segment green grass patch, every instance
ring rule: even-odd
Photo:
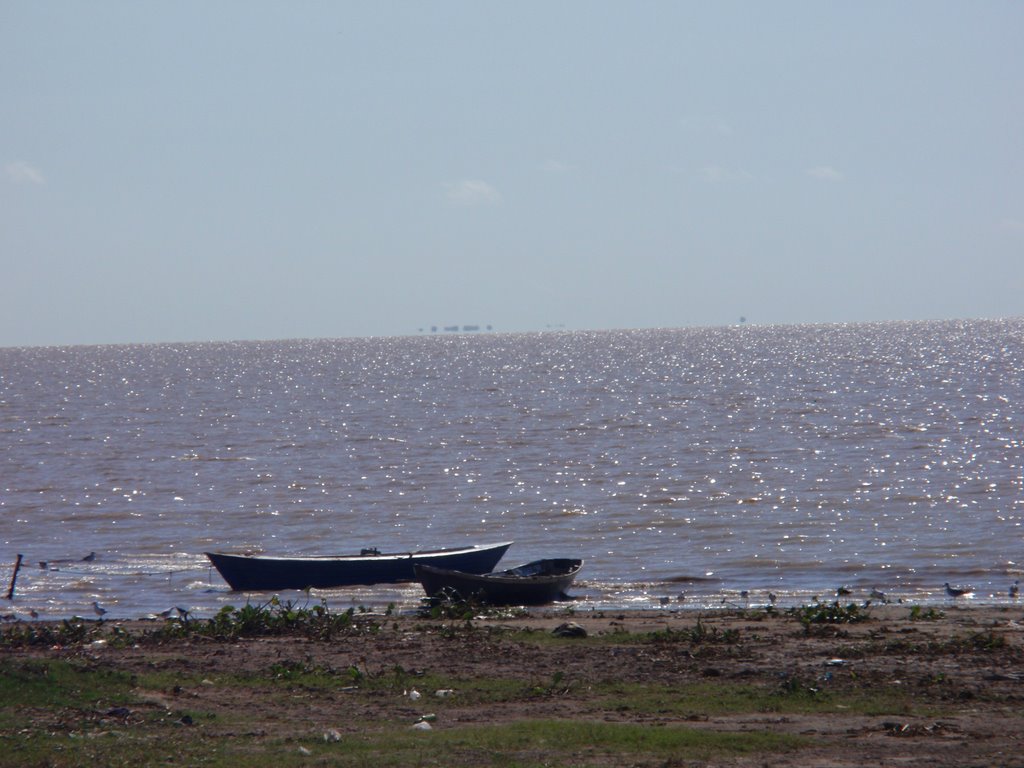
[[[0,734],[0,768],[25,768],[29,766],[46,766],[50,768],[95,768],[99,766],[131,766],[136,767],[178,765],[223,767],[234,766],[256,766],[258,762],[252,753],[246,754],[238,748],[246,746],[233,739],[189,738],[180,727],[176,730],[166,729],[159,733],[152,730],[140,731],[136,728],[117,728],[67,734],[46,733],[20,734],[16,737]],[[297,765],[301,763],[275,760],[276,766]]]
[[[173,687],[186,689],[180,704],[192,701],[187,690],[205,685],[200,676],[174,677],[161,670],[131,676],[82,661],[11,659],[0,662],[0,766],[191,765],[220,766],[262,766],[271,760],[277,768],[321,762],[332,765],[516,767],[550,765],[666,765],[790,751],[805,743],[800,737],[764,732],[722,732],[682,726],[688,719],[757,712],[788,713],[912,714],[912,702],[896,690],[832,690],[791,678],[767,686],[718,680],[686,686],[582,682],[560,673],[532,680],[494,677],[457,678],[395,667],[373,673],[354,667],[333,668],[310,661],[279,661],[256,671],[212,676],[213,690],[236,687],[263,704],[260,721],[245,710],[171,711],[142,705],[147,690],[168,694]],[[446,719],[451,708],[475,707],[485,721],[488,706],[568,696],[592,719],[519,721],[505,724],[460,725]],[[366,712],[358,705],[338,727],[347,731],[337,743],[322,739],[326,725],[295,718],[296,694],[316,696],[321,690],[325,697],[361,697],[380,702],[382,694],[395,703],[395,714]],[[410,710],[437,714],[432,731],[412,731]],[[402,696],[414,687],[423,694],[417,705]],[[109,713],[120,705],[133,711],[128,718]],[[661,722],[605,722],[608,717]],[[436,698],[435,690],[454,689],[452,697]]]
[[[18,711],[25,708],[71,708],[94,707],[99,702],[110,706],[127,702],[132,683],[132,677],[124,673],[94,668],[85,664],[59,660],[31,660],[16,664],[5,661],[0,662],[0,710],[6,718],[15,716]]]
[[[339,742],[328,742],[319,737],[281,738],[260,741],[244,734],[226,738],[179,730],[142,736],[126,732],[107,731],[91,737],[22,738],[15,742],[0,736],[0,766],[46,765],[51,766],[145,766],[174,764],[201,765],[216,768],[261,768],[271,760],[276,768],[316,764],[339,766],[445,766],[449,768],[527,768],[556,765],[598,765],[665,766],[667,761],[703,761],[733,757],[792,752],[809,743],[799,736],[761,732],[722,733],[674,725],[656,726],[619,723],[548,720],[532,720],[499,725],[479,725],[416,731],[404,725],[342,735]]]
[[[663,764],[666,759],[706,760],[717,756],[788,751],[803,743],[799,738],[765,733],[721,733],[681,727],[598,722],[547,720],[444,728],[445,711],[450,703],[481,705],[528,700],[533,697],[562,695],[573,685],[559,675],[533,682],[488,678],[465,680],[412,672],[396,667],[375,676],[283,663],[249,674],[214,678],[214,686],[250,687],[266,703],[278,697],[284,707],[290,691],[356,684],[361,695],[384,691],[398,696],[415,687],[423,692],[422,708],[439,714],[432,732],[412,731],[405,712],[399,721],[369,721],[337,743],[325,742],[315,725],[282,724],[280,736],[246,720],[243,712],[225,719],[211,713],[136,709],[141,690],[162,688],[170,682],[160,672],[136,677],[79,662],[24,660],[0,666],[0,766],[162,765],[171,763],[212,766],[261,766],[271,759],[277,768],[324,760],[333,765],[424,766],[499,766]],[[708,688],[689,691],[682,697],[668,689],[639,686],[595,691],[595,721],[605,708],[686,713],[697,710],[696,702],[714,698]],[[730,701],[746,712],[758,697],[737,695]],[[455,688],[452,699],[435,698],[435,689]],[[110,713],[118,706],[133,708],[130,718]],[[176,678],[179,685],[202,684],[197,680]],[[39,710],[48,710],[41,726]]]
[[[706,683],[680,687],[667,687],[638,684],[616,684],[594,688],[600,698],[598,705],[602,710],[643,714],[653,714],[684,719],[696,716],[718,716],[749,713],[812,714],[846,713],[872,716],[884,714],[911,714],[917,709],[911,696],[899,690],[881,689],[830,690],[821,682],[814,684],[794,678],[785,678],[775,687],[723,682]]]
[[[737,629],[731,628],[723,629],[706,622],[698,615],[693,626],[675,629],[671,628],[641,632],[618,629],[596,633],[585,637],[560,637],[549,631],[529,628],[521,629],[493,628],[495,634],[509,640],[523,642],[541,646],[562,645],[585,648],[592,647],[655,644],[665,646],[736,645],[741,643],[743,634]]]
[[[760,732],[726,733],[671,725],[659,726],[585,721],[531,720],[499,725],[483,725],[419,732],[405,728],[383,733],[346,736],[337,744],[305,744],[318,759],[329,755],[331,765],[420,766],[483,766],[487,768],[526,768],[556,765],[633,765],[665,765],[667,761],[701,761],[732,756],[789,752],[809,743],[801,737]]]
[[[834,688],[824,679],[813,681],[792,677],[781,679],[777,685],[762,685],[715,680],[680,687],[640,683],[582,681],[561,673],[531,679],[477,676],[464,678],[405,670],[399,666],[372,674],[349,668],[338,670],[294,664],[274,664],[268,669],[252,673],[214,677],[214,685],[254,689],[264,696],[284,695],[296,689],[327,692],[343,688],[363,694],[385,693],[398,698],[415,689],[421,693],[420,707],[442,712],[449,706],[482,706],[570,696],[585,698],[590,711],[662,715],[683,720],[696,715],[716,716],[757,712],[791,714],[807,713],[909,714],[917,709],[911,696],[902,689],[870,687]],[[437,690],[455,691],[449,699],[434,696]],[[157,681],[146,676],[139,682],[156,687]]]

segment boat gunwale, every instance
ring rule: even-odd
[[[328,561],[333,562],[356,562],[402,560],[440,555],[444,556],[466,554],[483,550],[491,550],[501,547],[510,548],[514,542],[509,541],[490,544],[473,545],[460,548],[443,548],[427,550],[414,550],[399,552],[385,552],[362,554],[336,555],[272,555],[220,552],[208,552],[204,553],[208,558],[223,557],[249,561],[311,563]]]
[[[527,575],[515,575],[510,572],[538,561],[533,561],[511,568],[484,574],[474,574],[463,571],[424,564],[418,564],[414,566],[414,570],[425,569],[436,574],[455,574],[475,582],[485,581],[486,583],[507,584],[521,584],[533,582],[550,582],[576,575],[583,568],[584,560],[577,558],[544,558],[554,560],[566,560],[574,564],[569,570]]]

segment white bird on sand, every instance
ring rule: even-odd
[[[105,608],[101,607],[97,601],[93,601],[92,605],[94,613],[102,620],[103,616],[108,612]]]
[[[1016,599],[1019,593],[1019,580],[1016,580],[1010,587],[1008,591],[1009,597]]]
[[[969,586],[962,586],[952,587],[947,581],[944,585],[947,595],[953,599],[969,594],[973,592],[973,587]]]

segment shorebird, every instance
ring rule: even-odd
[[[101,607],[97,601],[93,601],[92,605],[94,613],[102,620],[103,616],[108,612],[105,608]]]
[[[953,599],[969,594],[973,592],[973,587],[969,586],[964,586],[952,587],[947,581],[944,585],[947,595]]]
[[[1016,580],[1010,587],[1008,591],[1009,597],[1016,599],[1019,593],[1019,580]]]
[[[82,562],[90,562],[94,561],[96,557],[96,553],[92,550],[90,553],[82,558]]]
[[[836,597],[846,596],[850,595],[851,591],[849,587],[840,585],[836,590]]]
[[[885,593],[877,589],[873,588],[870,593],[870,596],[872,599],[880,601],[884,603],[889,602],[885,594]]]
[[[774,605],[777,599],[777,597],[773,592],[769,592],[768,597],[770,604]]]

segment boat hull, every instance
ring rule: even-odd
[[[378,553],[372,550],[366,554],[345,556],[275,557],[209,552],[205,554],[233,591],[266,591],[334,587],[415,581],[414,565],[425,564],[457,569],[471,573],[491,572],[513,542],[503,542],[497,544],[445,549],[398,553]]]
[[[571,586],[584,561],[577,559],[547,559],[536,561],[503,571],[484,574],[475,574],[423,564],[414,567],[415,574],[428,596],[452,596],[466,600],[474,600],[493,605],[541,605],[565,598],[565,592]]]

